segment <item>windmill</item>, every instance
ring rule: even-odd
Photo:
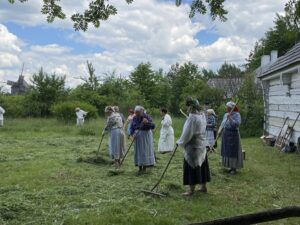
[[[21,72],[19,76],[18,81],[7,81],[7,85],[10,85],[11,87],[11,94],[14,95],[18,95],[23,94],[28,90],[29,86],[27,82],[25,80],[23,74],[24,67],[24,63],[23,63]]]

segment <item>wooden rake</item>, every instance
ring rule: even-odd
[[[153,189],[148,190],[142,189],[141,192],[144,192],[142,193],[147,194],[159,197],[166,197],[166,195],[158,192],[154,190],[158,187],[158,186],[162,180],[172,160],[175,154],[178,147],[177,143],[176,146],[166,166],[162,174],[159,179],[152,188]]]

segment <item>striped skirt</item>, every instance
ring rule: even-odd
[[[115,129],[110,130],[109,150],[109,152],[111,159],[119,159],[124,155],[125,149],[125,136],[123,130],[119,128],[115,128]]]
[[[150,130],[145,131],[140,129],[136,135],[136,137],[134,147],[134,162],[136,166],[151,166],[155,164],[154,150],[153,145],[153,138],[152,131]]]

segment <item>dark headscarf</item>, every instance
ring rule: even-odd
[[[200,110],[200,105],[198,100],[194,98],[190,97],[187,97],[186,100],[186,105],[188,108],[188,112],[191,113],[198,113]]]

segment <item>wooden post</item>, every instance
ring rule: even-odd
[[[205,222],[195,223],[189,225],[247,225],[265,222],[277,220],[286,218],[291,217],[300,217],[300,207],[296,206],[290,206],[292,207],[287,207],[279,209],[275,209],[256,213],[247,214],[231,217]]]

